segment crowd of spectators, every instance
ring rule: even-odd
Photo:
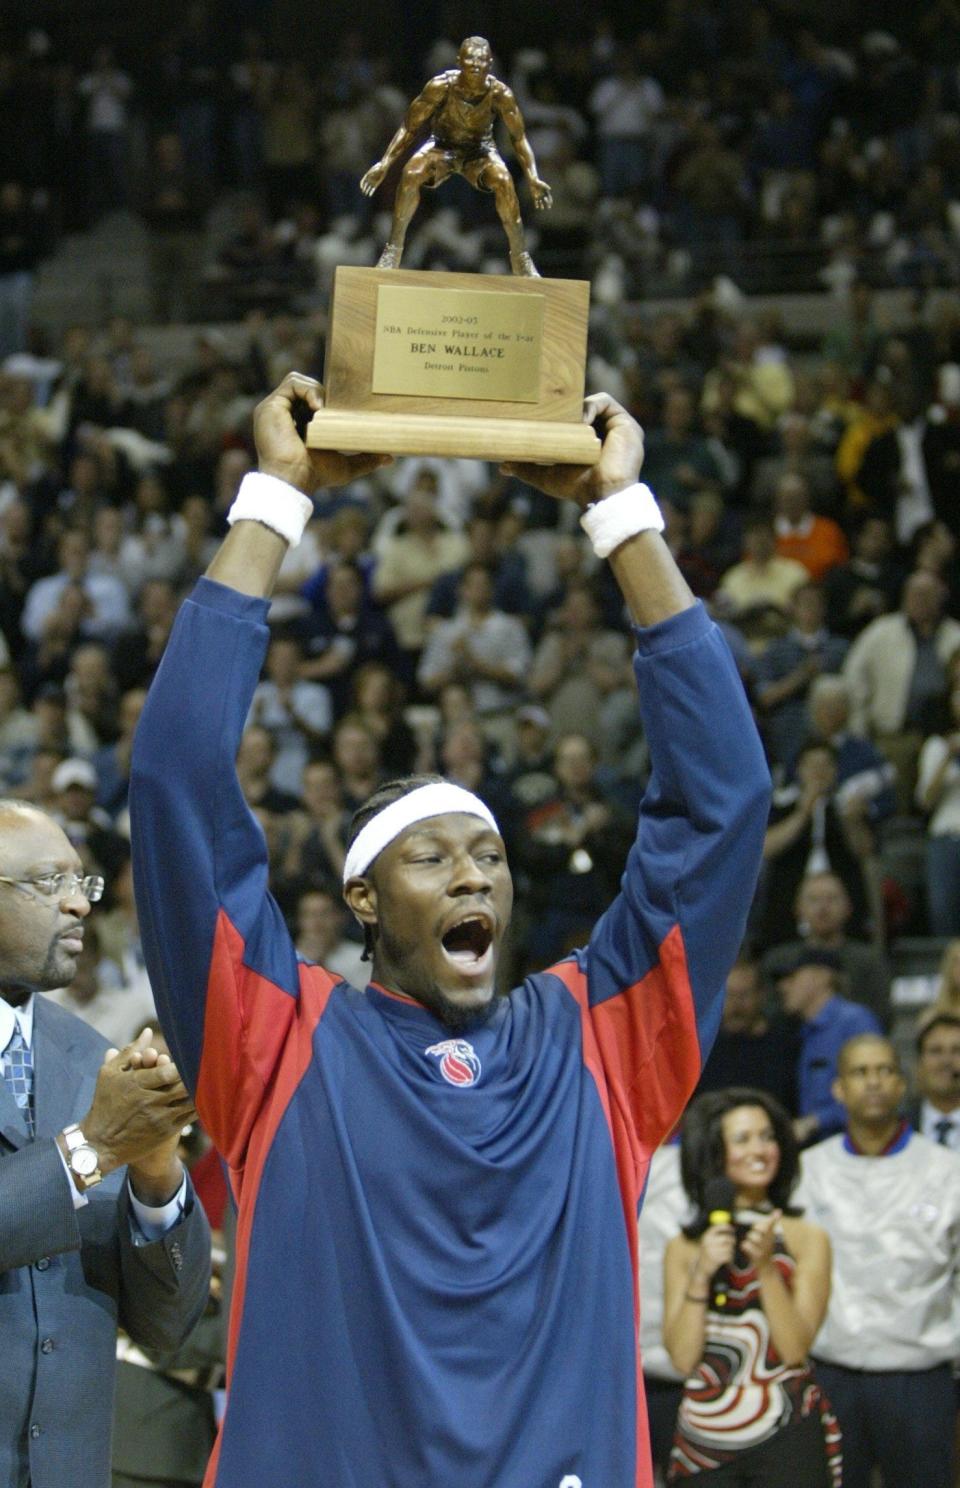
[[[703,1090],[763,1084],[789,1112],[800,1144],[813,1144],[845,1123],[830,1081],[846,1038],[893,1027],[889,951],[904,934],[949,939],[935,1008],[918,1022],[916,1120],[931,1139],[955,1147],[956,1023],[960,1005],[960,310],[926,291],[956,281],[960,176],[960,4],[939,0],[893,32],[844,30],[845,8],[666,0],[656,27],[636,34],[608,24],[498,60],[516,90],[555,205],[534,249],[542,271],[593,277],[589,381],[618,395],[646,428],[645,476],[664,506],[667,539],[687,580],[725,630],[753,704],[775,784],[762,878]],[[192,4],[147,69],[107,51],[62,57],[55,34],[11,36],[0,50],[0,118],[36,120],[27,149],[0,138],[0,351],[0,511],[0,790],[50,810],[108,889],[87,934],[77,980],[56,996],[120,1045],[152,1014],[131,885],[126,797],[133,733],[179,603],[209,561],[252,453],[252,407],[290,367],[322,376],[327,288],[336,262],[372,263],[381,233],[356,185],[397,124],[411,89],[450,58],[449,46],[396,68],[356,36],[343,37],[315,72],[243,27],[228,51],[208,5]],[[271,613],[272,641],[236,765],[270,848],[272,881],[301,953],[362,985],[368,967],[338,889],[350,814],[383,779],[435,769],[480,794],[501,821],[518,887],[510,978],[546,965],[580,942],[615,892],[647,770],[623,603],[568,512],[486,464],[404,459],[340,493],[320,493],[302,544],[286,556]],[[146,325],[75,325],[43,342],[29,329],[30,275],[61,230],[88,227],[119,207],[147,222],[155,320],[190,320],[214,309],[241,317],[233,334],[198,327],[190,351],[167,354]],[[503,247],[487,202],[452,182],[410,238],[410,267],[494,268]],[[838,307],[823,341],[791,339],[774,313],[757,313],[718,273],[748,289],[831,288]],[[890,324],[873,291],[882,282],[917,288],[909,318]],[[662,286],[701,290],[684,309],[650,312],[636,300]],[[214,246],[205,226],[225,191],[237,202],[230,235]]]
[[[595,18],[573,17],[549,36],[535,19],[511,17],[495,68],[515,89],[542,174],[553,186],[553,211],[536,215],[535,255],[546,273],[600,276],[613,297],[688,292],[728,274],[747,292],[847,288],[854,279],[923,288],[955,281],[960,241],[960,9],[950,0],[915,9],[876,7],[876,23],[864,29],[861,7],[796,0],[663,0],[642,13],[615,4]],[[32,270],[61,231],[87,228],[118,208],[137,214],[147,226],[154,315],[162,320],[241,314],[253,304],[298,308],[325,295],[336,262],[371,263],[384,234],[372,213],[389,209],[391,180],[372,203],[360,194],[359,177],[382,152],[412,96],[430,75],[452,64],[459,36],[432,43],[414,34],[392,48],[386,37],[349,29],[318,46],[301,27],[284,29],[278,3],[240,12],[215,0],[191,0],[151,35],[145,15],[107,42],[92,15],[90,28],[9,24],[0,44],[0,347],[23,337]],[[427,205],[406,253],[409,267],[502,268],[503,244],[490,204],[454,180]]]
[[[960,442],[960,317],[886,333],[863,290],[856,292],[847,315],[870,333],[845,361],[832,355],[840,321],[817,357],[798,353],[776,324],[702,297],[685,316],[673,312],[602,324],[592,352],[593,380],[611,383],[647,428],[646,475],[665,508],[667,538],[689,583],[724,626],[753,702],[775,781],[765,866],[751,921],[752,950],[762,956],[811,933],[810,875],[829,878],[856,937],[879,948],[901,932],[960,936],[959,728],[960,624],[955,583]],[[237,766],[272,847],[275,883],[293,924],[300,895],[336,885],[348,815],[383,777],[437,767],[484,795],[503,823],[521,884],[515,970],[543,965],[585,934],[614,889],[645,772],[645,748],[633,702],[629,629],[616,591],[566,511],[480,462],[406,459],[334,496],[321,493],[303,543],[286,558],[272,615],[274,637]],[[133,729],[180,599],[207,563],[240,480],[251,464],[252,406],[290,364],[319,373],[324,323],[255,314],[232,343],[205,331],[182,360],[158,365],[148,335],[120,319],[99,330],[73,326],[46,360],[8,361],[0,387],[0,784],[57,812],[90,859],[114,881],[124,860],[126,782]],[[926,860],[926,891],[888,871],[883,850],[890,834],[909,828]],[[885,993],[862,996],[888,1022]]]

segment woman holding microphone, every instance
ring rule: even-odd
[[[669,1474],[670,1483],[700,1475],[711,1488],[840,1488],[840,1431],[806,1357],[826,1311],[830,1282],[830,1247],[825,1231],[801,1219],[788,1202],[798,1176],[798,1151],[787,1112],[764,1091],[733,1089],[702,1095],[687,1112],[682,1137],[681,1168],[684,1187],[697,1212],[693,1221],[669,1243],[665,1257],[664,1341],[675,1365],[686,1377]]]

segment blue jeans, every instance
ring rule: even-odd
[[[942,937],[960,936],[960,836],[955,835],[929,836],[926,846],[926,876],[929,931],[932,935]]]

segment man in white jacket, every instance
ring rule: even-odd
[[[817,1374],[837,1414],[843,1433],[843,1488],[869,1488],[872,1467],[881,1467],[885,1488],[952,1488],[956,1402],[951,1364],[960,1350],[960,1155],[917,1135],[898,1113],[906,1088],[894,1046],[877,1035],[858,1035],[842,1049],[833,1093],[848,1111],[848,1130],[804,1152],[797,1200],[811,1220],[828,1231],[833,1251],[833,1277],[828,1313],[812,1348]]]
[[[943,615],[947,592],[941,579],[930,573],[916,570],[904,584],[900,611],[878,617],[861,632],[847,655],[843,670],[851,689],[851,731],[873,739],[896,769],[898,803],[902,811],[911,812],[917,759],[922,742],[924,705],[946,688],[946,662],[960,646],[960,623]]]

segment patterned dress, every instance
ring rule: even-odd
[[[725,1272],[729,1285],[713,1284],[707,1309],[704,1355],[685,1383],[668,1477],[671,1483],[733,1462],[742,1454],[768,1441],[772,1436],[815,1413],[821,1417],[833,1487],[841,1488],[841,1451],[839,1425],[809,1363],[787,1367],[777,1354],[761,1301],[759,1276],[752,1267],[733,1264]],[[792,1290],[796,1267],[778,1227],[774,1245],[774,1262],[788,1288]],[[750,1225],[762,1215],[739,1211],[737,1223]]]

